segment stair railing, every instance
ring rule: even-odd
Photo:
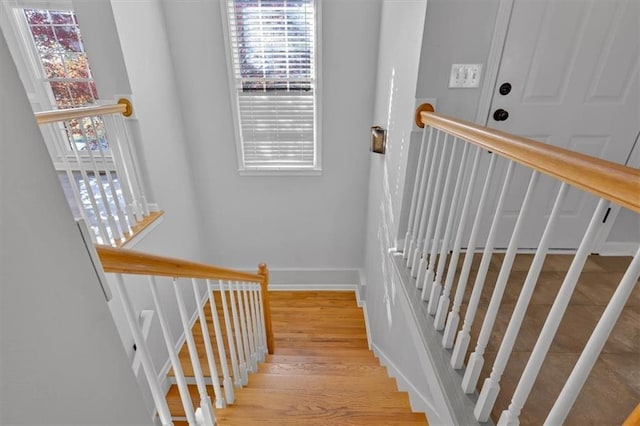
[[[120,245],[148,222],[156,218],[160,213],[151,211],[138,169],[135,151],[124,117],[132,114],[132,106],[125,98],[115,104],[39,112],[34,115],[41,128],[52,160],[57,171],[62,174],[61,181],[71,207],[77,219],[83,219],[92,230],[91,236],[94,242],[100,244]]]
[[[159,321],[187,421],[191,425],[215,425],[214,407],[221,408],[234,402],[234,387],[241,387],[247,384],[248,371],[256,371],[258,362],[264,361],[266,354],[274,351],[268,293],[268,271],[265,264],[260,264],[256,274],[249,273],[107,246],[95,246],[104,271],[114,275],[113,285],[122,302],[124,311],[162,425],[170,425],[173,421],[160,380],[125,283],[125,276],[140,275],[147,277],[154,305]],[[160,299],[161,286],[172,286],[178,309],[187,349],[200,400],[198,408],[194,409],[184,371],[174,337],[167,319],[167,309]],[[201,345],[197,345],[183,292],[189,285],[193,292],[202,339]],[[203,347],[206,358],[207,375],[203,370],[198,353]],[[213,395],[209,394],[207,383],[212,383]],[[222,321],[219,316],[218,311],[222,311]]]
[[[528,398],[572,295],[609,203],[613,203],[636,213],[640,212],[640,170],[473,124],[435,113],[430,104],[423,104],[416,113],[416,125],[424,128],[409,210],[409,218],[402,257],[425,302],[434,328],[442,333],[442,349],[451,349],[451,369],[461,370],[468,354],[471,328],[474,322],[499,230],[510,232],[510,238],[475,347],[470,355],[461,384],[464,394],[475,393],[484,363],[484,354],[491,335],[496,332],[494,326],[519,245],[519,238],[526,223],[533,197],[541,173],[561,182],[545,227],[489,376],[485,378],[473,413],[478,422],[488,421],[499,391],[501,378],[511,355],[545,259],[568,190],[571,186],[600,198],[511,400],[499,418],[498,425],[518,425],[521,411]],[[611,332],[640,275],[640,247],[633,258],[546,419],[545,424],[556,425],[564,422]],[[531,174],[514,227],[509,231],[501,219],[515,167],[525,167]],[[473,259],[476,252],[482,252],[482,258],[466,306],[464,320],[460,328],[460,315],[465,299]],[[506,163],[506,171],[497,201],[493,207],[488,201],[498,179],[496,171],[500,163]],[[491,207],[493,218],[486,240],[480,242],[479,234]],[[464,258],[453,296],[457,265],[463,254]],[[482,152],[492,153],[485,168],[481,165]],[[484,181],[479,171],[484,168]],[[472,201],[479,191],[479,199]]]

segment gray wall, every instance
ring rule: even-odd
[[[0,36],[0,279],[0,424],[96,424],[113,425],[152,424],[150,412],[146,410],[82,239],[75,224],[54,170],[3,36]]]
[[[363,252],[367,191],[369,130],[374,95],[380,1],[360,0],[326,0],[322,2],[321,72],[322,98],[322,176],[240,176],[238,172],[223,33],[219,1],[199,1],[181,2],[169,0],[163,2],[169,40],[185,125],[185,139],[188,143],[195,186],[204,218],[203,232],[209,244],[207,259],[218,264],[253,269],[259,261],[266,261],[272,270],[279,270],[284,281],[283,272],[291,272],[298,284],[315,280],[316,274],[306,274],[309,269],[335,271],[360,268],[363,263]]]

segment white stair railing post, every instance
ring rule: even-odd
[[[252,314],[247,292],[247,282],[240,282],[241,286],[243,299],[244,303],[244,311],[243,318],[246,323],[247,331],[247,337],[249,345],[250,351],[251,368],[251,372],[257,372],[257,360],[255,344],[253,327]]]
[[[439,301],[434,322],[434,327],[439,331],[444,329],[450,302],[450,294],[455,276],[459,257],[461,251],[462,241],[467,220],[469,216],[469,211],[479,167],[480,155],[483,150],[476,146],[476,152],[470,174],[462,210],[460,216],[460,220],[458,224],[456,236],[443,291]],[[452,337],[451,342],[450,348],[454,342]]]
[[[421,188],[420,183],[422,181],[423,171],[423,166],[427,149],[425,141],[427,132],[425,127],[422,134],[418,161],[416,167],[416,173],[414,178],[411,202],[407,230],[405,237],[403,252],[403,258],[407,260],[409,253],[409,249],[413,235],[413,226],[415,219],[417,206]]]
[[[238,351],[239,366],[240,376],[236,376],[236,387],[242,387],[248,383],[248,372],[243,342],[242,331],[240,325],[238,311],[238,307],[235,296],[234,284],[229,280],[229,293],[233,319],[233,325],[236,344],[236,347]]]
[[[555,229],[556,222],[569,185],[562,183],[557,195],[549,218],[528,272],[500,346],[489,377],[485,380],[474,410],[474,414],[478,421],[484,422],[488,421],[490,413],[494,406],[500,389],[500,380],[504,372],[514,346],[537,282]]]
[[[173,285],[179,312],[192,365],[195,379],[200,399],[200,405],[199,410],[196,410],[196,416],[201,415],[206,425],[215,425],[215,416],[210,398],[206,386],[201,368],[196,345],[191,330],[186,307],[180,286],[178,280],[174,277]]]
[[[220,290],[220,297],[222,304],[222,315],[224,319],[224,324],[227,335],[227,343],[229,346],[229,356],[231,359],[231,368],[233,371],[233,377],[236,387],[242,387],[242,379],[240,375],[240,370],[238,366],[238,361],[236,351],[236,347],[233,341],[233,332],[231,329],[231,321],[229,317],[229,309],[227,305],[227,296],[224,287],[224,283],[221,279],[218,283]],[[233,386],[228,370],[227,373],[224,377],[224,389],[229,405],[233,403],[235,397],[233,391]],[[209,290],[209,297],[213,300],[213,285],[210,280],[207,280],[207,287]],[[220,345],[224,349],[224,345],[220,342],[218,342],[218,353],[220,353]],[[211,309],[214,309],[213,304],[210,304]],[[231,400],[228,399],[230,395]]]
[[[608,202],[603,199],[600,199],[583,238],[549,313],[535,346],[513,395],[508,409],[502,412],[498,422],[498,426],[513,425],[519,424],[519,415],[529,395],[535,381],[567,307],[592,246],[594,238],[597,233],[601,219]]]
[[[445,349],[450,349],[453,345],[459,321],[459,313],[464,296],[475,251],[477,237],[480,229],[485,206],[494,172],[496,159],[497,155],[491,155],[481,196],[477,208],[476,213],[461,272],[459,277],[453,304],[452,308],[448,315],[443,335],[442,343]],[[469,190],[473,189],[470,185]]]
[[[109,226],[111,240],[118,241],[122,238],[122,235],[117,224],[105,191],[100,170],[97,164],[92,150],[90,144],[90,139],[84,125],[84,120],[91,120],[91,126],[93,126],[93,121],[91,117],[78,118],[79,127],[85,142],[86,151],[90,160],[97,188],[100,194],[101,203],[103,207],[107,222]],[[94,127],[94,132],[97,138],[97,132]],[[89,184],[88,190],[92,192]],[[100,144],[98,139],[98,145]]]
[[[238,301],[238,313],[240,321],[242,338],[246,363],[248,372],[255,372],[252,361],[251,354],[252,352],[249,343],[248,333],[243,297],[240,284],[239,282],[235,282],[237,299]]]
[[[438,258],[438,249],[447,247],[449,243],[443,239],[440,243],[440,239],[443,227],[447,221],[446,217],[455,217],[455,212],[449,208],[449,215],[446,214],[446,210],[449,205],[447,202],[450,195],[450,188],[455,160],[460,161],[456,157],[458,147],[460,143],[457,138],[453,137],[452,145],[444,186],[441,193],[438,212],[435,214],[435,202],[432,206],[432,213],[436,215],[437,221],[432,239],[431,250],[426,263],[426,269],[421,297],[423,301],[429,300],[431,305],[435,308],[434,298],[436,302],[441,290],[437,290],[437,283],[435,281],[436,260],[438,265],[446,264],[446,249],[445,255]],[[435,296],[436,291],[439,293]]]
[[[125,316],[136,345],[136,351],[139,355],[143,368],[158,414],[160,421],[163,426],[169,426],[173,424],[171,416],[166,399],[158,378],[158,374],[154,366],[150,356],[150,351],[144,337],[139,323],[134,312],[133,306],[129,297],[128,293],[124,287],[124,281],[121,274],[115,274],[115,287],[121,299]]]
[[[416,249],[417,235],[419,229],[423,208],[429,169],[432,161],[432,153],[434,144],[433,139],[434,129],[431,127],[428,128],[429,137],[426,143],[426,150],[423,162],[417,166],[418,170],[422,170],[420,174],[420,181],[418,187],[418,197],[413,220],[410,224],[411,234],[408,248],[403,255],[406,261],[407,266],[410,267],[413,258],[413,254]],[[427,132],[427,127],[425,126],[422,137],[422,144],[424,145]],[[416,185],[418,182],[416,179]]]
[[[267,352],[266,336],[264,320],[264,315],[262,311],[261,300],[261,289],[260,284],[252,284],[253,289],[252,293],[255,300],[257,324],[257,330],[259,345],[259,361],[264,363]]]
[[[427,310],[429,314],[433,315],[436,313],[438,305],[441,299],[441,293],[443,289],[442,282],[444,272],[446,264],[447,254],[449,250],[451,235],[458,213],[458,206],[460,195],[465,173],[465,167],[467,160],[469,148],[469,144],[463,141],[458,142],[463,144],[463,150],[459,165],[454,191],[452,197],[448,215],[444,209],[445,203],[441,204],[441,209],[439,213],[439,217],[448,216],[444,236],[440,250],[439,259],[432,286],[432,289]],[[449,267],[453,266],[451,262]]]
[[[211,310],[212,322],[214,326],[214,330],[219,359],[223,376],[223,384],[226,402],[229,404],[233,404],[235,399],[234,390],[229,372],[223,338],[216,305],[214,291],[211,281],[207,279],[207,288],[209,301],[209,305]],[[224,296],[221,290],[221,296]],[[224,305],[224,298],[223,300],[223,307]]]
[[[424,235],[421,239],[422,242],[413,263],[412,272],[412,276],[416,278],[416,284],[417,288],[422,289],[424,284],[424,274],[431,247],[438,242],[433,241],[433,235],[436,219],[436,210],[438,206],[442,179],[444,174],[446,154],[447,150],[447,140],[449,136],[446,132],[439,143],[441,149],[439,157],[434,154],[434,159],[439,158],[436,174],[435,183],[431,178],[428,187],[428,199],[429,205],[425,205],[424,214],[426,221],[426,228]],[[438,147],[436,146],[436,154]],[[428,210],[428,217],[426,214]]]
[[[486,281],[486,277],[493,253],[495,238],[498,230],[501,217],[509,186],[515,165],[514,161],[509,161],[508,167],[489,233],[485,246],[480,266],[477,272],[469,302],[468,303],[463,325],[457,337],[451,359],[451,364],[454,369],[461,369],[470,341],[470,331],[473,323],[484,285]]]
[[[192,286],[198,313],[199,322],[201,327],[209,371],[213,386],[215,398],[215,404],[216,408],[226,408],[226,403],[225,399],[223,396],[217,369],[211,341],[211,334],[210,334],[204,309],[200,295],[198,283],[196,279],[192,277]],[[209,295],[207,295],[207,300],[209,300]]]
[[[181,400],[187,421],[191,425],[197,425],[193,405],[177,350],[176,351],[174,338],[165,316],[164,309],[158,297],[157,284],[156,280],[154,276],[149,276],[148,280],[155,309],[159,319],[164,340],[166,346]]]
[[[438,156],[438,149],[440,145],[440,137],[442,133],[437,129],[433,144],[433,149],[428,159],[426,186],[424,190],[424,194],[419,223],[414,249],[409,259],[408,266],[411,270],[411,277],[415,278],[418,272],[417,267],[418,262],[422,256],[421,249],[424,245],[424,236],[427,224],[429,207],[432,201],[431,198],[432,189],[434,185],[436,169],[436,160]],[[415,285],[420,285],[423,283],[417,281]]]
[[[538,178],[538,172],[534,170],[531,175],[527,190],[518,215],[498,277],[485,315],[475,349],[471,355],[462,382],[462,388],[465,393],[474,393],[484,362],[483,355],[490,338],[500,306],[517,251],[520,234],[531,204]]]
[[[262,289],[260,284],[256,284],[257,288],[258,300],[259,316],[261,323],[261,333],[263,341],[263,355],[262,359],[264,362],[264,359],[268,353],[267,337],[266,328],[265,317],[265,313],[263,309],[263,300]]]
[[[254,346],[254,350],[256,366],[260,361],[261,357],[260,340],[260,334],[258,329],[257,314],[254,295],[255,289],[253,283],[246,283],[247,289],[247,293],[249,300],[249,304],[251,308],[251,319],[253,334]]]
[[[545,425],[563,424],[574,403],[617,321],[640,276],[640,247],[636,252],[622,279],[616,289],[571,373],[545,421]]]

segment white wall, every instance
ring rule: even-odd
[[[0,35],[0,304],[0,424],[104,424],[115,425],[152,424],[150,412],[146,410],[88,255],[54,171],[41,135],[36,125],[26,96],[4,38]]]
[[[413,408],[426,412],[430,423],[441,424],[450,419],[442,397],[432,386],[437,381],[429,379],[431,372],[421,361],[416,341],[410,330],[406,299],[401,293],[400,282],[393,269],[389,251],[395,247],[399,221],[399,214],[403,196],[405,165],[408,159],[411,133],[413,126],[413,111],[425,14],[428,9],[426,0],[384,0],[382,9],[379,60],[378,65],[374,122],[388,128],[388,142],[386,155],[369,154],[371,163],[365,269],[366,285],[366,303],[372,343],[375,349],[396,375],[400,387],[411,391]]]
[[[203,233],[210,244],[206,259],[217,264],[253,269],[261,261],[267,262],[272,270],[272,281],[310,283],[317,281],[317,270],[334,271],[321,279],[335,281],[347,279],[357,282],[357,276],[351,272],[362,266],[367,193],[369,128],[371,124],[378,40],[379,1],[361,0],[326,0],[322,2],[321,78],[322,90],[322,155],[323,171],[321,176],[280,177],[274,176],[242,176],[238,174],[224,41],[219,1],[197,1],[183,2],[168,0],[163,2],[169,39],[185,123],[185,135],[189,145],[195,185],[204,217]]]

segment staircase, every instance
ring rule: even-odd
[[[306,425],[323,424],[358,425],[362,424],[427,425],[424,413],[412,413],[407,393],[398,391],[394,379],[390,378],[368,347],[364,318],[352,292],[270,292],[271,311],[275,340],[275,353],[266,357],[266,362],[259,364],[257,372],[249,375],[249,382],[246,387],[236,390],[234,403],[222,409],[216,409],[217,425]],[[184,416],[177,390],[172,388],[168,395],[169,406],[176,425],[188,423],[177,420]],[[186,376],[190,371],[190,364],[186,350],[180,353]],[[194,335],[198,344],[198,335],[199,325],[195,324]],[[195,385],[190,385],[195,396]],[[200,364],[206,365],[204,358]]]

